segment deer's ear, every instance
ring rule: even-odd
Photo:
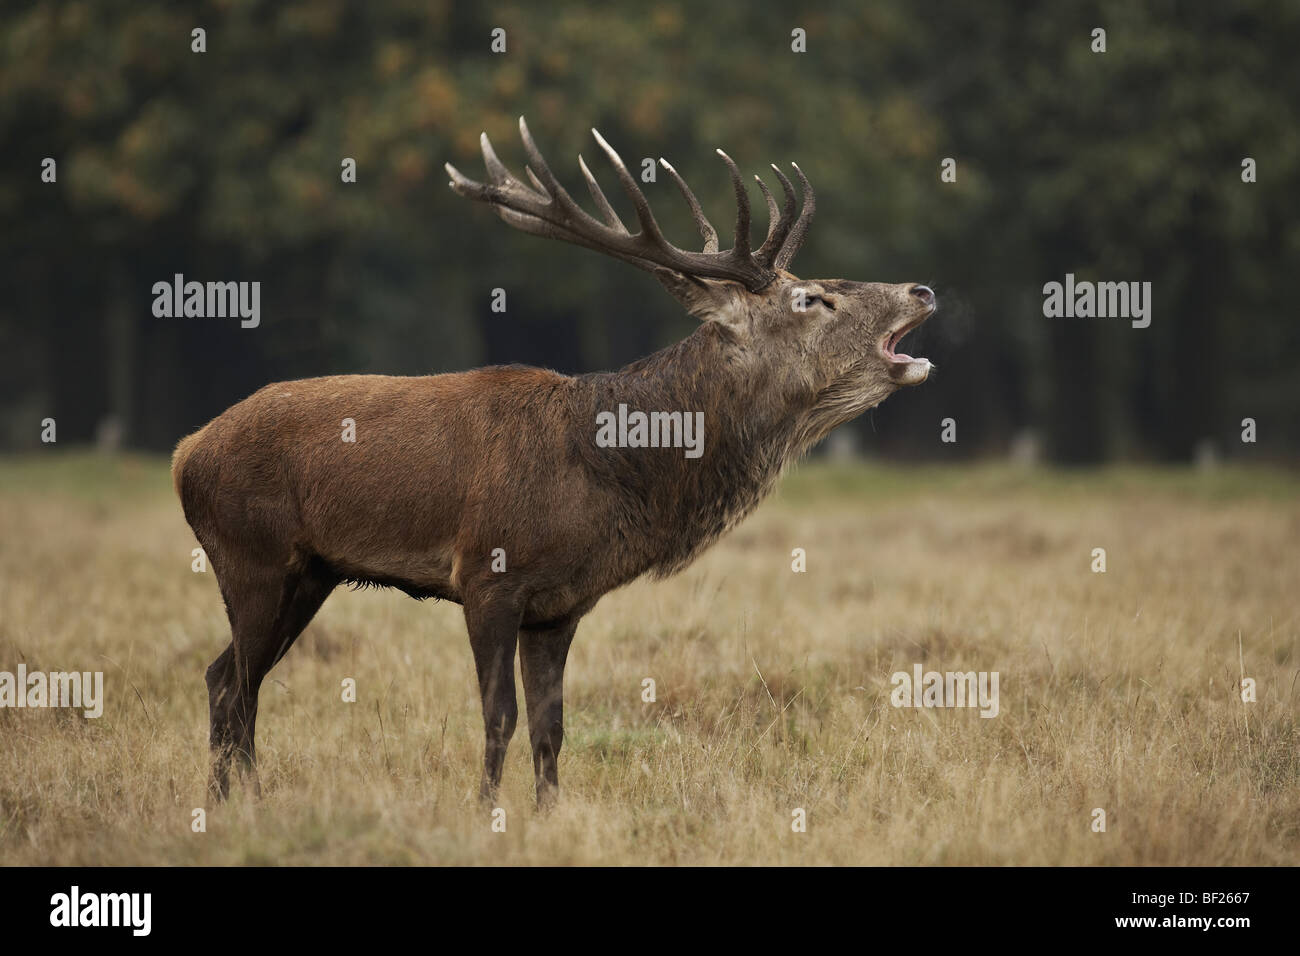
[[[693,277],[664,268],[655,268],[653,273],[667,291],[693,316],[703,321],[717,321],[727,324],[733,324],[733,310],[727,307],[733,303],[736,284],[731,282]]]

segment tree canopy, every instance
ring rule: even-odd
[[[1234,453],[1293,459],[1300,448],[1300,327],[1285,294],[1300,245],[1295,185],[1300,167],[1300,73],[1288,63],[1300,44],[1300,6],[1266,0],[1229,4],[978,5],[925,2],[697,4],[624,0],[596,4],[259,2],[12,3],[0,30],[0,215],[4,220],[0,344],[10,359],[0,443],[11,448],[37,443],[41,418],[57,417],[60,441],[87,441],[111,417],[133,445],[160,449],[269,380],[341,372],[428,373],[514,360],[575,373],[619,366],[690,332],[693,322],[644,274],[583,250],[518,234],[447,189],[443,161],[479,176],[478,133],[486,130],[506,163],[522,171],[516,120],[523,113],[556,172],[579,195],[581,151],[619,209],[627,208],[589,135],[596,126],[637,172],[642,157],[669,157],[719,224],[732,221],[730,184],[713,148],[723,146],[748,175],[795,159],[816,185],[820,212],[794,269],[799,275],[926,283],[937,290],[941,310],[917,335],[939,370],[928,384],[855,424],[879,454],[945,457],[1000,453],[1024,430],[1040,434],[1054,459],[1080,463],[1122,457],[1186,460],[1205,438]],[[261,281],[262,321],[256,330],[220,320],[153,316],[151,286],[178,274],[203,281]],[[1082,280],[1152,283],[1152,324],[1043,316],[1043,286],[1070,273]],[[667,232],[681,245],[695,237],[688,213],[669,180],[642,184]],[[1237,440],[1243,417],[1260,422],[1260,442],[1248,449]],[[960,441],[939,442],[942,418],[959,420]],[[490,310],[493,288],[507,290],[507,312]],[[341,177],[344,158],[356,160],[356,182]],[[45,158],[56,160],[57,180],[42,181]]]

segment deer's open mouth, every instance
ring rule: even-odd
[[[930,313],[926,313],[891,331],[887,334],[882,344],[882,353],[887,360],[894,363],[905,364],[924,360],[896,351],[901,341],[910,331],[918,326],[928,317]]]
[[[887,373],[892,381],[899,385],[916,385],[926,381],[933,367],[928,359],[917,357],[898,351],[898,347],[905,336],[929,317],[936,310],[932,302],[929,308],[920,315],[910,319],[890,330],[883,338],[880,345],[880,351],[887,364]]]

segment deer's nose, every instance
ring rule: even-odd
[[[935,303],[935,295],[932,289],[924,285],[917,284],[912,286],[909,291],[911,295],[919,299],[921,303],[929,307],[933,307]]]

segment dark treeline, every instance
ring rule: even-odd
[[[515,121],[523,113],[556,172],[578,197],[580,150],[617,204],[622,198],[587,129],[596,125],[637,172],[644,157],[670,157],[727,236],[734,209],[717,145],[750,173],[797,160],[818,188],[819,214],[794,270],[801,275],[929,283],[942,311],[904,345],[938,364],[931,381],[854,423],[864,449],[887,456],[946,458],[1004,453],[1032,433],[1054,461],[1189,460],[1207,439],[1229,456],[1294,459],[1300,451],[1300,327],[1287,289],[1300,248],[1297,208],[1300,6],[1290,2],[1001,5],[886,0],[869,4],[700,4],[622,0],[597,4],[245,2],[181,5],[159,2],[10,3],[0,29],[0,256],[1,448],[39,445],[42,418],[56,419],[60,446],[116,432],[128,446],[159,449],[271,380],[341,372],[428,373],[517,360],[575,373],[616,367],[689,333],[693,324],[646,274],[582,250],[518,234],[446,188],[444,160],[479,178],[478,133],[486,129],[506,163],[523,173]],[[1042,287],[1071,273],[1080,281],[1151,282],[1151,326],[1139,329],[1123,318],[1045,318]],[[156,318],[152,287],[180,273],[188,280],[261,282],[260,325],[244,330],[237,318]],[[663,177],[644,186],[667,233],[682,245],[699,241],[674,186]],[[1259,444],[1241,444],[1241,419],[1258,421]],[[939,442],[943,418],[957,419],[957,444]],[[356,159],[357,182],[341,182],[343,158]],[[56,160],[57,182],[41,181],[44,158]],[[490,310],[496,287],[506,289],[507,311]],[[191,51],[193,29],[205,30],[206,53]],[[956,182],[941,181],[943,159],[955,159]],[[1242,182],[1245,158],[1256,161],[1257,182]],[[493,29],[505,30],[505,53],[492,52]],[[792,51],[794,29],[806,31],[806,53]],[[1106,53],[1093,52],[1096,27],[1105,28]]]

